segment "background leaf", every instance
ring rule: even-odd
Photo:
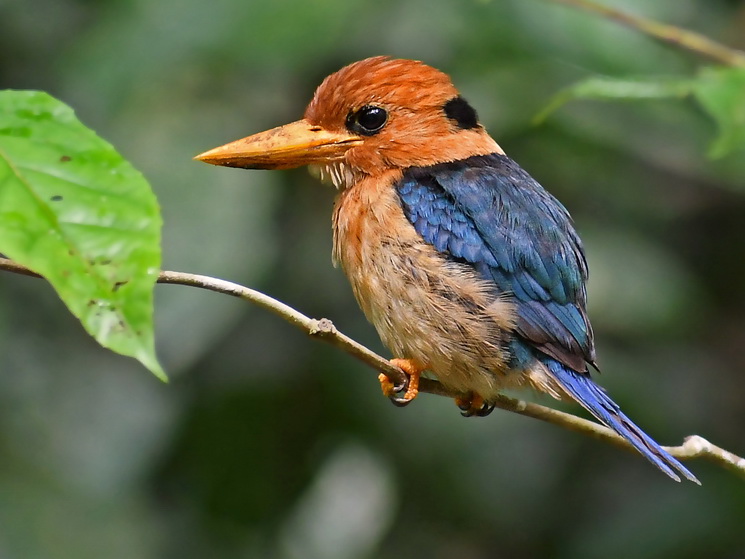
[[[709,156],[715,158],[722,157],[736,150],[745,150],[745,68],[708,68],[702,71],[694,85],[693,92],[695,97],[706,111],[716,122],[719,133],[718,137],[709,149]]]
[[[674,98],[681,98],[691,94],[692,80],[684,78],[670,78],[652,77],[630,78],[591,77],[574,84],[558,93],[549,101],[548,105],[539,112],[534,119],[535,124],[545,120],[549,115],[568,102],[581,99],[627,101]]]
[[[162,379],[164,374],[155,356],[152,324],[153,288],[160,266],[160,217],[156,200],[144,178],[109,145],[80,123],[70,108],[44,93],[31,91],[0,91],[0,251],[45,277],[88,332],[105,347],[136,358]]]
[[[591,77],[578,82],[557,93],[541,111],[533,119],[533,123],[541,123],[551,114],[570,101],[579,100],[632,101],[655,99],[682,98],[691,95],[698,101],[708,115],[712,117],[718,127],[718,136],[709,149],[708,155],[713,158],[720,158],[736,150],[745,149],[745,68],[706,67],[694,78],[672,78],[655,76],[629,79],[625,78]]]

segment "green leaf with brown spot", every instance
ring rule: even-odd
[[[160,378],[166,379],[154,352],[153,327],[153,289],[160,267],[160,239],[161,219],[157,201],[146,180],[107,143],[79,122],[69,107],[44,93],[32,91],[1,91],[0,96],[0,252],[38,273],[48,280],[74,315],[78,317],[87,331],[102,345],[124,355],[135,357]]]

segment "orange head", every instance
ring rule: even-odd
[[[245,138],[205,152],[195,158],[211,164],[256,169],[281,169],[314,164],[332,178],[337,187],[348,187],[364,175],[375,175],[390,169],[429,165],[502,151],[479,123],[475,111],[459,94],[447,75],[418,61],[374,57],[354,63],[327,77],[318,88],[302,120]]]

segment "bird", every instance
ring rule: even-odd
[[[250,169],[286,169],[307,165],[338,190],[332,215],[333,258],[345,271],[360,307],[394,357],[390,362],[407,373],[408,383],[398,401],[406,404],[416,397],[421,373],[433,376],[450,391],[465,395],[456,401],[465,415],[486,415],[494,408],[489,402],[506,389],[528,388],[561,400],[574,400],[673,480],[700,483],[694,475],[633,422],[592,378],[590,368],[597,369],[593,330],[586,310],[588,267],[583,246],[567,209],[503,151],[482,125],[474,108],[458,91],[447,74],[420,61],[377,56],[349,64],[323,79],[300,120],[231,142],[198,155],[195,159],[214,165]],[[381,373],[383,393],[394,398],[397,388]]]

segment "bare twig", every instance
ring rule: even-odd
[[[251,302],[283,318],[294,326],[304,331],[309,335],[323,340],[343,350],[362,361],[385,373],[396,386],[405,386],[407,378],[404,372],[397,367],[393,366],[390,362],[337,330],[329,319],[316,320],[306,316],[289,306],[260,292],[235,283],[206,276],[180,272],[164,271],[159,274],[158,283],[185,285],[209,290],[237,297]]]
[[[407,383],[405,373],[385,359],[337,330],[329,319],[312,319],[289,306],[260,292],[232,282],[201,275],[169,271],[164,271],[159,274],[158,283],[191,286],[233,296],[248,301],[274,313],[312,337],[323,340],[345,351],[378,371],[382,371],[398,386],[403,386]],[[493,403],[498,408],[544,421],[597,438],[625,449],[632,450],[631,445],[611,430],[595,422],[544,406],[500,395]],[[745,478],[745,459],[714,445],[698,435],[686,437],[684,445],[664,448],[672,455],[683,460],[702,457],[729,468]],[[465,395],[451,391],[435,380],[422,378],[418,391],[453,398]],[[30,270],[8,259],[0,257],[0,269],[29,276],[41,277]]]
[[[667,447],[668,451],[675,456],[682,459],[689,459],[701,457],[726,467],[745,478],[745,458],[740,457],[713,444],[704,438],[697,435],[693,435],[685,438],[683,445],[676,447]]]
[[[643,17],[634,15],[609,7],[600,4],[591,0],[550,0],[550,1],[586,10],[600,15],[608,19],[637,30],[655,39],[680,48],[685,49],[723,64],[740,67],[745,67],[745,52],[726,46],[698,33]]]

